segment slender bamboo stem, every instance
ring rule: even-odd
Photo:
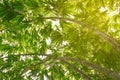
[[[90,67],[95,70],[104,74],[111,77],[116,80],[120,80],[120,75],[117,73],[110,71],[109,71],[102,67],[98,65],[92,63],[85,60],[82,60],[69,57],[62,57],[59,59],[67,60],[68,61],[69,60],[73,62],[75,62],[81,65],[86,65],[84,66]]]
[[[120,52],[120,44],[116,41],[117,40],[108,35],[103,32],[100,31],[96,29],[95,28],[93,32],[100,37],[102,37],[104,39],[113,46],[116,50],[116,51]],[[88,26],[88,25],[76,20],[68,18],[60,17],[44,17],[44,19],[50,19],[54,20],[57,19],[65,21],[69,21],[80,25],[83,26],[84,26],[88,29],[91,29],[91,25]]]
[[[81,75],[88,80],[92,80],[90,77],[81,71],[75,66],[64,60],[62,60],[60,61],[66,64],[77,72]]]

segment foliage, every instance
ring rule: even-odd
[[[0,3],[0,61],[0,80],[47,80],[45,79],[52,80],[83,80],[87,79],[88,80],[120,80],[120,22],[120,0],[1,0]]]

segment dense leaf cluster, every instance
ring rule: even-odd
[[[120,80],[120,14],[120,0],[1,0],[0,3],[0,80],[58,80],[113,80]]]

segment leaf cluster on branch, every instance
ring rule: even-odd
[[[66,80],[120,80],[120,25],[119,20],[120,22],[119,9],[120,5],[120,0],[105,0],[107,1],[101,0],[1,0],[0,3],[0,80],[14,80],[18,79],[19,80],[28,80],[26,79],[35,80]]]

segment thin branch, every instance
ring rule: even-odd
[[[22,11],[14,10],[18,15],[23,15],[23,12]]]
[[[46,54],[36,53],[38,54],[34,53],[29,53],[25,54],[17,54],[13,56],[33,56],[37,55],[46,56],[52,56],[50,54]]]
[[[81,71],[76,67],[68,62],[64,60],[60,60],[63,62],[73,69],[81,75],[88,80],[92,80],[90,77]]]
[[[116,41],[117,40],[108,35],[104,33],[97,30],[94,30],[94,34],[95,33],[101,37],[107,40],[109,43],[110,44],[119,52],[120,52],[120,44]]]
[[[40,54],[36,53],[38,54],[34,53],[28,53],[26,54],[13,54],[11,55],[16,57],[23,56],[34,56],[38,55],[43,56],[54,56],[49,54],[44,54],[38,53]],[[8,58],[8,56],[2,57],[1,55],[0,59]]]
[[[81,22],[73,19],[60,17],[44,17],[44,19],[53,19],[51,20],[59,19],[64,21],[68,21],[79,24],[80,25],[84,26],[86,25]]]

